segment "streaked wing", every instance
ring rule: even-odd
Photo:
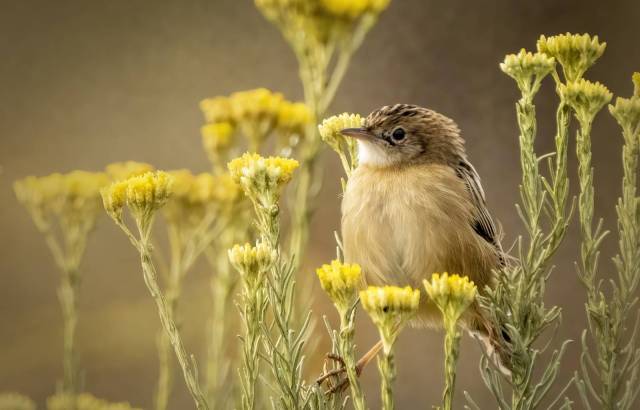
[[[469,192],[474,208],[475,219],[473,222],[473,227],[477,234],[496,247],[502,260],[503,251],[499,240],[495,224],[486,206],[486,201],[484,192],[481,183],[480,178],[474,167],[466,159],[462,159],[456,168],[456,173],[465,183]]]

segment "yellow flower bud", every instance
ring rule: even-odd
[[[116,220],[121,220],[122,216],[122,211],[127,202],[127,181],[120,181],[114,183],[108,187],[105,188],[101,191],[103,200],[103,204],[107,214]]]
[[[283,101],[280,106],[277,119],[277,127],[279,131],[284,134],[302,134],[305,126],[313,121],[312,115],[306,104],[300,102],[294,103]]]
[[[218,122],[216,123],[207,124],[200,128],[201,130],[203,145],[211,160],[214,161],[218,159],[218,154],[228,148],[231,143],[231,137],[234,132],[234,128],[230,122]]]
[[[357,298],[357,289],[361,282],[361,267],[356,264],[343,264],[338,260],[334,260],[329,264],[325,264],[316,270],[322,288],[326,292],[341,314],[347,311],[354,303]]]
[[[415,315],[419,307],[420,291],[407,287],[402,288],[393,286],[378,287],[370,286],[366,290],[359,292],[360,300],[363,307],[367,312],[378,329],[380,333],[385,353],[389,353],[400,331],[407,321]]]
[[[248,242],[242,246],[236,245],[228,251],[228,254],[231,265],[241,274],[246,286],[250,289],[255,289],[255,287],[260,285],[263,276],[273,265],[277,258],[277,252],[265,244],[257,242],[256,246],[251,246]]]
[[[592,122],[599,110],[612,100],[612,93],[603,85],[597,82],[595,83],[581,79],[574,82],[570,82],[565,85],[561,84],[559,88],[559,92],[561,96],[574,110],[579,121],[584,122]]]
[[[253,153],[246,153],[240,157],[233,160],[228,164],[228,168],[234,181],[241,186],[244,191],[250,198],[255,199],[277,198],[281,187],[290,181],[294,170],[299,166],[298,161],[291,159],[276,157],[272,157],[264,158],[257,154]]]
[[[135,213],[142,214],[150,212],[160,208],[165,204],[171,194],[173,179],[170,175],[162,171],[151,172],[126,180],[127,186],[126,196],[128,205]]]
[[[541,36],[537,43],[538,51],[555,58],[558,63],[562,66],[567,82],[577,81],[596,61],[604,52],[606,47],[606,43],[600,43],[597,36],[592,37],[588,34],[578,35],[568,33],[549,37]]]
[[[434,272],[431,281],[424,280],[423,283],[428,295],[443,314],[445,321],[451,324],[455,324],[468,307],[475,299],[477,293],[477,289],[475,285],[467,276],[451,275],[447,273],[439,274]]]
[[[232,121],[231,108],[231,104],[228,98],[220,96],[203,100],[200,103],[200,107],[207,121],[211,123],[224,122]]]
[[[640,132],[640,73],[637,72],[633,74],[632,78],[634,85],[634,95],[629,98],[616,97],[615,105],[609,105],[609,111],[623,129],[632,134],[635,132]]]
[[[537,53],[533,54],[523,49],[517,54],[511,54],[506,56],[504,62],[500,64],[500,69],[515,80],[523,93],[530,93],[535,94],[539,87],[541,80],[554,70],[555,64],[554,58],[541,53]]]
[[[341,134],[341,130],[348,128],[354,128],[363,127],[364,121],[360,115],[357,114],[343,113],[341,114],[324,119],[322,123],[318,127],[321,138],[336,152],[341,152],[342,148],[342,144],[345,144],[345,137]]]

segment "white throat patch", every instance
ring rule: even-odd
[[[363,141],[358,141],[358,163],[360,164],[381,167],[390,165],[391,163],[390,159],[387,153],[383,151],[383,149],[369,142]]]

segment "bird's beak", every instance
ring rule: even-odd
[[[355,138],[361,140],[369,141],[376,138],[374,134],[363,128],[348,128],[340,131],[342,135]]]

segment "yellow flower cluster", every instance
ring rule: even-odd
[[[145,173],[153,171],[155,169],[152,165],[145,163],[133,161],[126,161],[122,162],[118,162],[110,164],[105,167],[105,171],[112,181],[118,181],[130,178],[131,177],[141,175]]]
[[[256,149],[273,130],[287,136],[291,134],[302,134],[305,125],[313,121],[309,108],[303,103],[296,103],[285,100],[282,94],[272,92],[264,88],[259,88],[251,90],[236,92],[227,97],[221,96],[203,100],[200,105],[208,124],[202,128],[203,143],[212,160],[219,160],[219,150],[228,148],[235,129],[240,129],[249,140],[252,148]]]
[[[66,394],[59,393],[53,396],[52,396],[47,399],[47,410],[67,410],[71,409],[84,410],[142,410],[133,407],[128,403],[124,402],[116,403],[111,403],[95,397],[88,393],[77,394],[76,397]]]
[[[361,282],[361,267],[357,264],[343,264],[338,260],[334,260],[329,264],[325,264],[316,270],[322,288],[326,292],[341,314],[344,314],[354,303],[357,298],[357,289]]]
[[[294,134],[297,135],[302,135],[304,131],[304,127],[314,121],[313,116],[307,105],[301,102],[291,102],[284,100],[280,105],[277,120],[277,125],[278,131],[286,136]]]
[[[227,150],[231,144],[232,140],[232,136],[235,130],[233,125],[227,121],[223,121],[221,122],[217,122],[206,124],[201,127],[202,142],[205,150],[211,161],[215,163],[219,160],[219,155]]]
[[[640,73],[636,72],[633,75],[632,79],[634,83],[634,95],[629,98],[616,97],[615,105],[609,105],[609,111],[623,129],[627,129],[632,133],[640,133]]]
[[[417,312],[420,295],[420,291],[407,287],[386,286],[382,287],[369,286],[366,290],[360,291],[360,297],[363,307],[369,314],[381,317],[386,316],[411,315]]]
[[[342,151],[344,144],[353,139],[346,139],[341,133],[342,130],[348,128],[354,128],[363,127],[364,121],[359,114],[342,113],[325,119],[323,121],[318,127],[321,138],[335,151],[339,153]]]
[[[227,205],[233,204],[240,194],[239,189],[228,174],[215,175],[208,173],[203,173],[195,175],[184,169],[167,172],[173,177],[172,196],[163,210],[167,220],[173,223],[188,223],[197,224],[204,216],[207,210],[214,207],[218,210]]]
[[[377,14],[386,9],[390,2],[390,0],[320,0],[319,3],[323,10],[336,17],[355,19],[368,12]]]
[[[270,157],[266,158],[254,153],[245,153],[241,157],[236,158],[229,162],[228,166],[231,176],[235,182],[241,186],[247,196],[253,199],[258,199],[268,197],[276,198],[281,187],[290,181],[294,170],[299,166],[298,160],[276,157]]]
[[[538,51],[555,58],[558,63],[562,66],[567,82],[575,81],[581,78],[588,68],[589,69],[604,52],[606,47],[606,43],[600,43],[597,36],[592,37],[588,34],[578,35],[568,33],[549,37],[541,36],[537,43]]]
[[[519,53],[506,55],[504,62],[500,64],[500,69],[515,80],[523,93],[537,92],[537,87],[542,79],[552,72],[555,66],[555,59],[544,54],[527,52],[524,48]]]
[[[268,18],[272,19],[285,20],[286,17],[297,19],[305,18],[311,21],[299,22],[306,25],[308,29],[313,22],[317,26],[321,26],[325,25],[333,20],[355,20],[368,13],[378,14],[388,7],[390,0],[255,0],[256,5]]]
[[[360,300],[363,307],[367,312],[378,329],[382,340],[385,354],[389,354],[394,343],[399,333],[408,320],[414,316],[419,309],[420,291],[407,287],[403,287],[390,286],[378,287],[370,286],[365,290],[359,292]]]
[[[0,410],[36,410],[36,404],[29,398],[20,394],[16,393],[2,393],[0,396]]]
[[[582,122],[591,122],[599,111],[612,100],[612,93],[603,85],[597,82],[593,83],[581,78],[579,80],[560,85],[559,90],[561,96],[572,108],[575,112],[578,119]]]
[[[233,248],[228,251],[228,254],[231,265],[241,274],[246,286],[251,289],[260,284],[263,274],[271,268],[277,259],[277,252],[267,245],[259,242],[256,246],[252,246],[248,243],[241,246],[236,244]]]
[[[455,323],[469,306],[475,299],[477,292],[477,286],[465,276],[460,276],[456,274],[450,275],[446,273],[441,274],[433,273],[431,281],[424,280],[423,283],[429,297],[433,301],[443,314],[445,322]]]
[[[112,184],[101,191],[105,209],[109,215],[117,221],[121,220],[124,206],[127,205],[136,217],[147,216],[164,205],[167,201],[172,193],[173,177],[162,171],[150,172],[121,181]]]
[[[48,217],[54,215],[66,220],[76,220],[87,219],[87,222],[92,221],[100,210],[100,191],[109,181],[107,176],[103,173],[95,173],[83,171],[73,171],[66,174],[55,173],[44,177],[29,176],[14,183],[14,190],[17,198],[31,213],[37,226],[41,229],[46,229],[49,225]]]

